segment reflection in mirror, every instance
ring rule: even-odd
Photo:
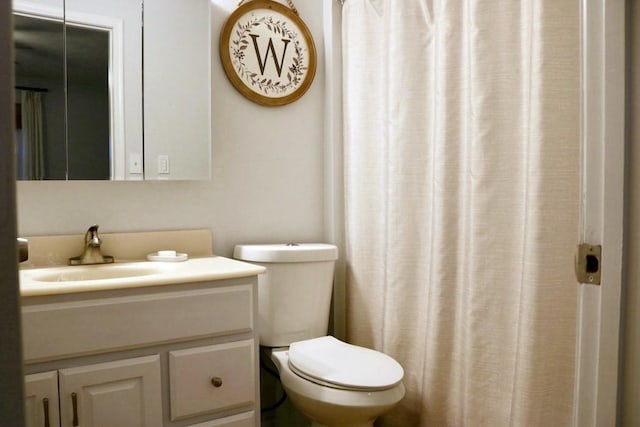
[[[66,154],[64,121],[65,101],[64,87],[63,24],[61,20],[41,18],[15,14],[14,19],[16,104],[16,138],[18,159],[17,166],[18,179],[66,179]]]
[[[68,148],[67,167],[68,179],[87,180],[107,180],[111,178],[110,157],[110,140],[109,85],[108,81],[109,71],[109,47],[110,37],[108,32],[97,28],[66,25],[67,94],[67,128]]]
[[[144,180],[195,180],[210,179],[211,155],[211,47],[212,31],[210,0],[144,0],[144,41],[142,31],[142,0],[14,0],[16,57],[15,76],[17,84],[16,97],[21,114],[16,119],[19,160],[19,179]],[[144,83],[142,76],[143,50],[144,54]]]
[[[145,180],[187,180],[210,179],[211,141],[211,37],[211,0],[144,0],[144,170]]]
[[[16,48],[15,75],[20,114],[16,121],[16,133],[18,160],[18,179],[40,180],[45,179],[110,179],[109,92],[108,80],[109,62],[109,33],[100,29],[72,26],[66,27],[67,127],[65,132],[64,64],[62,40],[63,36],[62,22],[25,15],[15,15]]]
[[[14,7],[15,70],[17,109],[20,113],[16,120],[18,179],[43,180],[75,179],[82,180],[107,180],[124,177],[124,144],[122,104],[122,70],[117,68],[122,62],[122,23],[120,19],[74,11],[63,13],[60,8],[35,3],[17,2]]]

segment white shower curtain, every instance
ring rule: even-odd
[[[23,91],[21,112],[22,120],[24,142],[26,146],[26,158],[27,174],[26,179],[33,180],[39,180],[44,178],[44,147],[42,94],[39,92],[27,90]]]
[[[573,273],[573,256],[578,235],[579,193],[579,0],[346,0],[343,11],[346,241],[348,341],[385,351],[405,367],[406,397],[396,409],[378,421],[383,426],[474,427],[570,427],[573,401],[577,290]]]

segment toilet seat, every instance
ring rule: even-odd
[[[385,354],[377,351],[345,343],[331,336],[317,338],[291,343],[289,350],[289,366],[294,373],[310,381],[329,387],[348,390],[372,391],[392,388],[400,383],[404,375],[403,369],[397,361]]]

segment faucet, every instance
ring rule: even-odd
[[[101,245],[101,240],[98,234],[98,225],[92,225],[85,234],[84,239],[84,248],[83,253],[79,256],[68,259],[70,265],[82,265],[99,264],[114,263],[114,257],[102,255],[100,247]]]

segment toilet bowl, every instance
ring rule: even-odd
[[[312,421],[314,427],[371,427],[376,418],[388,411],[403,398],[405,391],[402,381],[404,373],[399,363],[389,356],[377,351],[345,343],[327,334],[337,246],[325,244],[261,244],[255,245],[236,245],[233,258],[265,266],[267,271],[258,278],[259,335],[261,347],[266,348],[279,373],[281,383],[294,406]]]
[[[271,349],[271,359],[277,367],[282,385],[295,407],[313,422],[313,426],[371,427],[376,418],[392,409],[404,396],[405,390],[402,382],[403,370],[396,361],[382,353],[344,343],[332,337],[328,336],[294,343],[288,348]]]

